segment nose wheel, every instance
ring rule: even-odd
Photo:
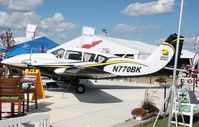
[[[84,93],[85,91],[85,86],[82,84],[78,84],[76,87],[76,93]]]

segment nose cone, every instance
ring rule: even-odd
[[[11,58],[8,58],[3,60],[0,62],[3,64],[10,64],[14,62]]]
[[[1,61],[2,64],[12,66],[16,66],[20,65],[20,66],[25,63],[22,62],[25,60],[27,60],[27,58],[23,56],[16,56],[14,57],[8,58]]]

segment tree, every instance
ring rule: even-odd
[[[107,33],[107,29],[103,28],[102,27],[102,31],[106,36],[108,32]]]
[[[13,37],[13,35],[11,31],[10,30],[9,28],[8,31],[5,32],[0,35],[0,41],[3,45],[4,47],[8,49],[14,45],[16,43]]]

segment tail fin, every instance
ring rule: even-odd
[[[176,33],[171,35],[166,39],[166,41],[165,42],[169,43],[175,48],[175,52],[176,54],[176,50],[177,38],[177,34]],[[180,56],[182,51],[184,39],[184,36],[180,36],[180,39],[178,53],[178,61],[180,60]],[[173,67],[174,65],[175,60],[175,56],[174,54],[171,60],[166,66],[169,67]],[[177,68],[179,66],[179,61],[178,63]]]
[[[149,65],[163,67],[167,65],[173,65],[174,63],[174,61],[176,50],[177,34],[172,34],[165,40],[166,41],[161,44],[163,45],[161,45],[148,57],[146,61]],[[179,58],[181,53],[184,40],[184,37],[182,36],[180,36],[180,42],[179,47],[178,58]]]

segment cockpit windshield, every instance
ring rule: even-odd
[[[65,50],[62,48],[59,49],[52,52],[52,54],[56,56],[58,58],[63,58]]]

